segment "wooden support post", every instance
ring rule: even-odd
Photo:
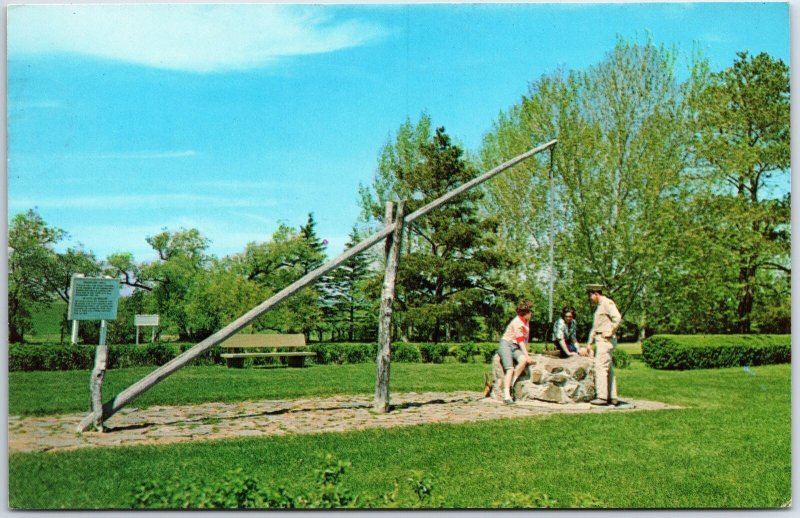
[[[386,212],[386,227],[394,225],[394,233],[386,238],[386,263],[385,274],[381,297],[378,344],[376,382],[373,409],[378,412],[384,413],[388,412],[390,407],[389,388],[391,355],[392,321],[392,308],[395,292],[395,283],[399,262],[404,220],[404,201],[398,201],[397,212],[392,222],[392,203],[387,201]]]
[[[87,428],[93,424],[97,431],[103,431],[102,410],[102,386],[107,365],[107,345],[99,345],[96,349],[96,354],[94,367],[90,379],[91,407],[93,412],[84,420],[89,422],[81,422],[81,429]]]
[[[101,432],[105,429],[103,428],[102,409],[102,386],[104,377],[107,367],[107,357],[108,351],[106,343],[106,339],[107,325],[105,320],[101,320],[101,324],[99,344],[96,349],[95,362],[90,378],[90,392],[92,412],[82,420],[77,431],[85,431],[93,424],[96,430]]]

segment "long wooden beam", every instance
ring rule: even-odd
[[[395,230],[396,223],[387,226],[376,232],[342,254],[307,274],[246,313],[220,330],[158,368],[148,375],[121,392],[103,406],[102,416],[96,416],[96,412],[92,412],[83,419],[78,427],[78,431],[85,431],[98,420],[102,423],[140,395],[212,347],[226,340],[268,310],[296,292],[310,284],[321,276],[339,266],[355,256],[383,240]],[[449,201],[460,194],[488,180],[503,171],[556,144],[557,140],[552,140],[513,158],[433,201],[405,217],[404,222],[408,224]]]

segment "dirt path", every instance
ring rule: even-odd
[[[398,393],[392,396],[393,409],[388,415],[371,412],[372,397],[367,395],[285,400],[254,401],[231,403],[207,403],[198,405],[149,407],[145,409],[125,408],[107,421],[108,431],[79,433],[74,430],[85,414],[37,417],[9,416],[9,453],[71,450],[76,448],[178,443],[187,441],[272,436],[301,433],[340,432],[381,427],[409,426],[427,423],[460,423],[558,413],[591,413],[673,409],[680,408],[658,402],[631,400],[633,409],[599,408],[584,404],[561,405],[543,402],[519,402],[509,407],[475,392],[425,393]]]

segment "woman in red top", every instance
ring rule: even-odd
[[[529,327],[532,305],[529,301],[521,301],[517,308],[517,315],[508,325],[500,341],[498,352],[504,371],[504,404],[513,404],[511,393],[511,388],[525,369],[534,362],[528,351]],[[517,364],[515,369],[513,363]]]

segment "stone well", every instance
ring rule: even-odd
[[[532,354],[535,362],[528,370],[521,375],[513,388],[513,393],[516,401],[537,400],[558,403],[573,403],[588,402],[595,398],[596,391],[594,359],[582,357],[558,358],[537,354]],[[492,363],[493,388],[490,397],[503,400],[503,371],[499,356],[495,353]]]

